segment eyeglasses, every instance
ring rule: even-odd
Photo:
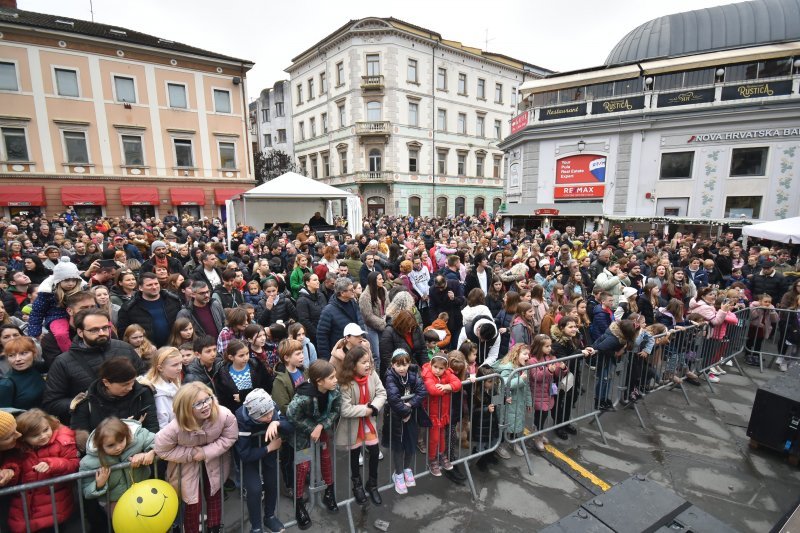
[[[208,396],[208,397],[202,400],[197,401],[192,404],[192,407],[197,410],[200,410],[211,404],[213,400],[214,396]]]
[[[92,334],[96,334],[104,331],[106,332],[110,331],[111,327],[111,326],[106,325],[108,326],[103,326],[99,327],[91,328],[84,329],[84,331],[89,333]]]

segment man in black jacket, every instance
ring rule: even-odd
[[[110,338],[110,318],[106,312],[97,308],[79,311],[73,320],[77,333],[70,350],[57,357],[49,369],[42,403],[44,410],[56,416],[65,424],[69,423],[72,410],[83,398],[91,383],[97,379],[98,371],[101,364],[112,357],[120,356],[128,358],[134,366],[138,374],[143,374],[148,368],[147,364],[129,344]]]
[[[130,324],[137,324],[143,327],[152,343],[157,347],[161,347],[167,344],[171,329],[182,307],[180,299],[175,295],[161,288],[155,273],[142,273],[139,280],[139,291],[120,309],[117,324],[117,330],[122,336]]]
[[[752,295],[755,300],[762,294],[769,294],[772,298],[773,303],[780,302],[786,290],[786,278],[774,269],[774,263],[771,261],[766,261],[762,266],[761,272],[753,276],[752,283]]]
[[[334,289],[335,295],[323,310],[317,326],[317,352],[320,359],[329,360],[331,356],[331,351],[334,346],[344,335],[344,328],[350,323],[357,323],[362,330],[366,329],[365,324],[355,297],[353,281],[348,278],[340,278],[336,280]]]
[[[148,260],[143,262],[140,268],[140,273],[153,272],[156,265],[163,265],[167,267],[169,275],[178,273],[183,275],[186,279],[187,275],[181,263],[178,259],[167,255],[168,249],[166,243],[162,241],[154,241],[151,246],[152,256]]]
[[[440,313],[444,312],[448,313],[449,318],[448,323],[448,328],[451,333],[451,341],[450,348],[454,349],[458,347],[456,343],[458,335],[462,327],[462,317],[461,310],[464,305],[465,301],[461,285],[458,281],[446,279],[443,275],[437,275],[434,280],[434,284],[429,294],[430,298],[431,314],[431,318],[437,317]]]
[[[235,287],[236,272],[230,269],[226,269],[222,274],[222,285],[215,288],[212,294],[212,299],[219,301],[224,309],[235,308],[244,303],[242,292]]]

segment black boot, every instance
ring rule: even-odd
[[[367,503],[367,497],[363,486],[361,476],[351,477],[352,485],[352,490],[354,497],[356,501],[359,505],[363,505]]]
[[[207,528],[209,533],[220,533],[221,529],[221,526],[208,526]]]
[[[455,478],[464,481],[466,480],[466,475],[461,471],[460,466],[461,465],[455,464],[450,472],[454,475]]]
[[[310,517],[306,509],[305,504],[301,499],[297,499],[296,503],[295,512],[296,519],[298,528],[301,530],[306,530],[310,528],[312,524]]]
[[[373,503],[377,506],[382,504],[382,500],[379,492],[376,479],[370,478],[367,483],[365,488],[371,499]]]
[[[322,500],[323,505],[331,512],[338,512],[338,506],[336,502],[336,498],[333,484],[326,487]]]
[[[443,475],[449,480],[454,483],[460,485],[464,485],[466,477],[457,470],[457,465],[452,465],[454,466],[452,470],[442,470]]]

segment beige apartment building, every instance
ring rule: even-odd
[[[170,212],[195,216],[224,216],[224,201],[254,185],[247,121],[246,75],[253,63],[123,28],[16,9],[12,0],[0,4],[0,215],[11,216],[33,212],[59,213],[71,205],[82,217],[111,216],[163,216]]]

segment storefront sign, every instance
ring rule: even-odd
[[[800,135],[800,128],[782,128],[778,129],[768,129],[701,133],[689,136],[687,143],[715,142],[741,140],[763,139],[787,137],[795,137]]]
[[[18,202],[12,202],[14,201],[10,202],[7,202],[6,206],[12,206],[16,207],[25,206],[32,206],[31,202],[22,201]]]
[[[559,214],[559,210],[557,209],[538,209],[534,210],[534,215],[537,216],[558,216]]]
[[[598,101],[593,102],[592,107],[592,114],[594,115],[644,109],[644,95],[637,96]]]
[[[582,199],[602,199],[604,196],[604,185],[577,185],[573,186],[555,186],[554,199],[558,200],[561,199],[565,200]]]
[[[750,83],[726,86],[722,88],[722,100],[730,100],[771,97],[791,94],[792,84],[792,80],[781,81],[758,83]]]
[[[511,122],[511,133],[512,135],[519,131],[523,130],[528,125],[529,117],[529,112],[527,111],[513,118]]]
[[[605,179],[606,156],[591,154],[581,154],[561,158],[556,161],[556,184],[588,184],[603,183]]]
[[[657,104],[659,108],[713,102],[715,98],[715,89],[709,88],[707,89],[701,89],[679,92],[663,93],[659,94],[657,100]]]
[[[587,103],[581,103],[566,106],[543,108],[539,109],[539,120],[543,121],[548,120],[558,119],[581,116],[585,116],[587,113]]]

